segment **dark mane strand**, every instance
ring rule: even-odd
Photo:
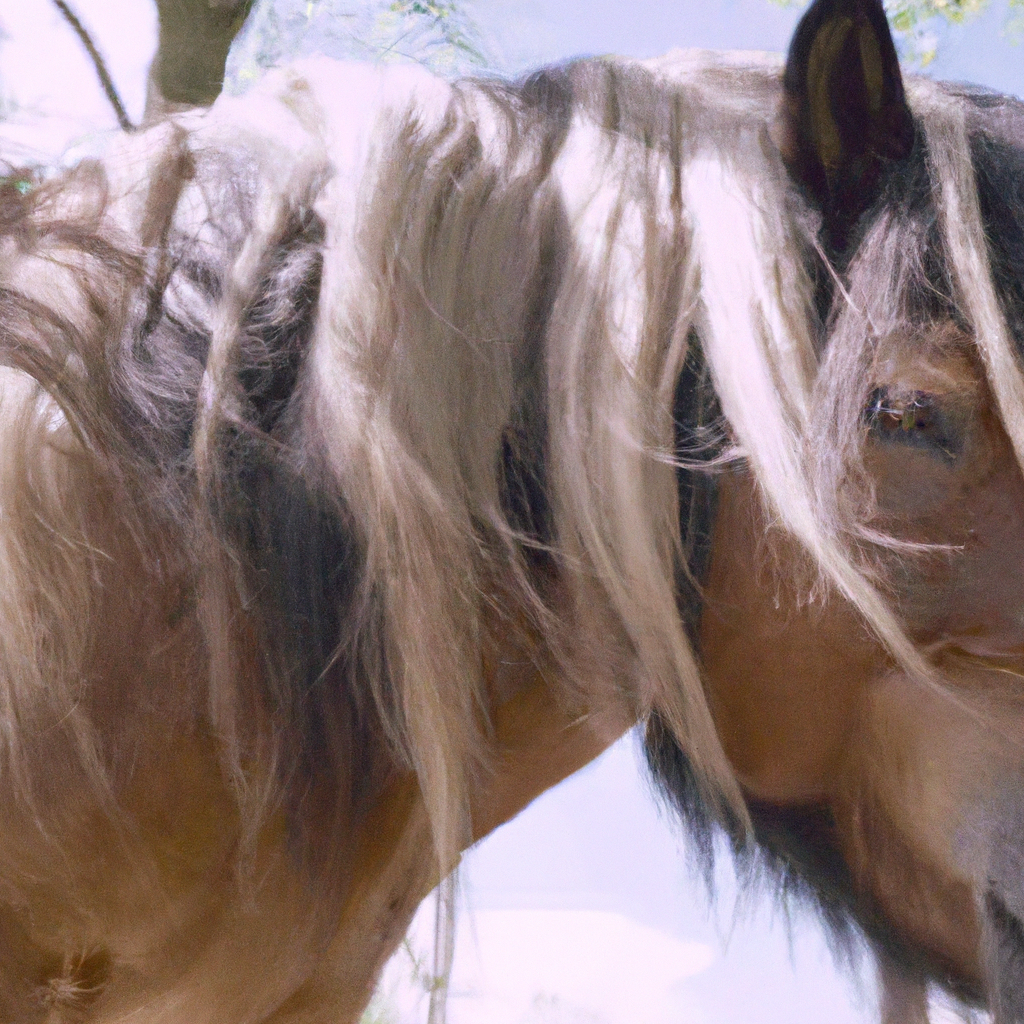
[[[1015,340],[1019,354],[1024,358],[1024,211],[1024,104],[1012,98],[977,90],[964,93],[974,109],[972,120],[971,156],[976,178],[981,215],[984,226],[993,276],[1010,332]]]
[[[510,415],[502,437],[499,498],[509,526],[519,535],[523,556],[533,572],[548,575],[553,571],[550,549],[554,541],[554,527],[549,500],[548,470],[547,377],[544,359],[547,325],[560,284],[565,262],[566,230],[563,218],[553,215],[540,242],[537,283],[532,290],[534,300],[526,315],[523,334],[527,344],[520,373],[516,375]]]
[[[676,455],[685,463],[676,470],[681,540],[686,563],[678,568],[676,577],[679,608],[692,643],[697,647],[702,597],[700,588],[709,568],[717,492],[717,470],[700,468],[700,463],[713,461],[723,453],[725,442],[722,414],[697,331],[690,331],[686,356],[676,388],[673,412]],[[686,831],[705,879],[710,882],[714,862],[716,837],[724,831],[738,851],[742,843],[742,826],[723,803],[721,813],[709,803],[687,756],[657,711],[649,716],[644,735],[644,753],[657,790]]]

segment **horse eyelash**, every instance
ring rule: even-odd
[[[866,412],[872,421],[876,421],[880,416],[885,415],[900,419],[902,429],[907,430],[915,424],[908,421],[908,417],[914,414],[919,410],[933,410],[933,404],[923,392],[913,392],[906,401],[899,403],[887,403],[889,389],[879,388],[873,391]]]
[[[954,461],[958,453],[955,439],[950,437],[944,417],[929,394],[918,391],[911,392],[903,399],[897,402],[892,399],[888,388],[876,388],[871,395],[863,413],[868,428],[891,429],[885,432],[889,440],[895,437],[919,438],[942,453],[948,460]],[[928,418],[922,423],[918,418],[924,412]],[[883,422],[883,417],[890,417],[892,421],[888,424]]]

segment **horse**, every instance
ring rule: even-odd
[[[11,167],[0,184],[1,555],[0,1016],[21,1021],[355,1022],[421,897],[454,867],[461,851],[644,719],[653,771],[705,850],[722,827],[739,849],[760,846],[785,885],[810,893],[838,928],[861,927],[879,952],[890,1019],[921,1017],[929,979],[992,1007],[998,1022],[1022,1019],[1016,801],[1024,382],[1019,368],[1022,108],[1009,98],[903,78],[881,6],[872,0],[817,0],[800,24],[785,67],[759,56],[678,53],[653,61],[581,60],[515,81],[442,82],[417,69],[376,69],[314,60],[274,73],[247,95],[175,115],[54,178]]]

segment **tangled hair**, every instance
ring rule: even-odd
[[[893,270],[884,290],[854,285],[823,357],[814,301],[824,268],[816,248],[817,223],[768,137],[780,93],[778,66],[755,59],[679,54],[654,62],[582,61],[511,84],[444,84],[408,68],[380,72],[317,61],[269,77],[254,93],[124,140],[108,158],[24,193],[5,187],[0,222],[0,357],[5,365],[0,555],[8,585],[0,596],[2,765],[19,801],[43,808],[44,789],[77,777],[113,815],[151,715],[208,723],[250,835],[283,808],[313,866],[329,875],[348,826],[400,770],[416,772],[442,864],[470,839],[469,795],[489,770],[490,713],[505,698],[488,667],[511,648],[557,684],[559,699],[581,714],[609,699],[654,718],[653,761],[683,755],[701,803],[742,830],[747,811],[712,724],[688,630],[706,537],[704,474],[732,458],[747,461],[770,517],[802,544],[821,583],[848,597],[901,665],[926,681],[931,671],[899,625],[865,551],[864,502],[841,498],[862,443],[863,386],[872,336],[917,313],[903,299],[925,281],[973,325],[993,393],[1019,456],[1024,456],[1024,384],[990,280],[965,127],[970,100],[919,82],[912,96],[925,133],[913,204],[896,232],[869,227],[859,260]],[[942,249],[950,279],[897,259],[903,232],[921,253]],[[334,846],[311,841],[312,821],[338,838]]]

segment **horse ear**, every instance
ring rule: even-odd
[[[875,199],[882,170],[887,161],[907,158],[914,142],[914,123],[906,100],[895,47],[880,0],[816,0],[800,21],[790,47],[783,79],[784,95],[778,141],[790,174],[822,211],[827,240],[839,251],[846,247],[850,229]]]

